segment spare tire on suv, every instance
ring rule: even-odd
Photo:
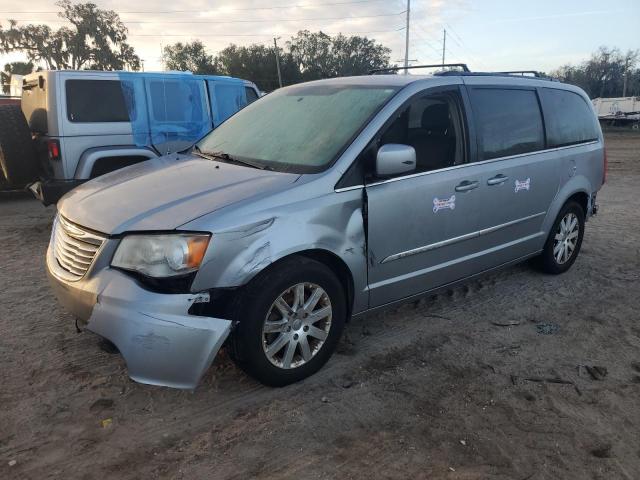
[[[19,105],[0,105],[0,170],[11,187],[21,187],[37,179],[38,173],[35,150],[31,135],[30,129]]]

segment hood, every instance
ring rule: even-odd
[[[237,202],[279,189],[297,180],[300,175],[266,171],[243,166],[214,161],[191,155],[170,156],[154,159],[102,176],[83,184],[63,197],[58,204],[58,210],[65,218],[84,227],[107,234],[118,234],[126,231],[161,230],[172,230],[196,218]]]

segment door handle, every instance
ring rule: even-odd
[[[465,180],[459,184],[455,187],[455,191],[460,192],[464,192],[472,190],[478,187],[480,182],[476,181],[471,181]]]
[[[509,177],[502,174],[499,174],[494,177],[490,178],[487,182],[488,185],[498,185],[502,184],[507,181]]]

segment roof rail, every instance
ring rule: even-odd
[[[522,76],[531,75],[534,77],[539,78],[551,78],[546,75],[540,73],[540,72],[533,70],[520,70],[516,71],[508,71],[492,72],[497,74],[512,75],[518,75]]]
[[[524,78],[529,78],[548,81],[557,82],[558,80],[546,75],[544,75],[536,71],[516,71],[494,72],[468,72],[464,71],[460,72],[452,71],[442,71],[434,73],[435,76],[483,76],[506,77],[520,76]]]
[[[422,68],[444,68],[457,67],[461,68],[463,72],[470,72],[470,71],[467,65],[463,63],[452,63],[450,64],[435,64],[421,65],[411,66],[403,67],[405,66],[383,68],[370,70],[368,74],[373,74],[385,72],[391,72],[401,70],[415,69]]]

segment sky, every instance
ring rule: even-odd
[[[472,70],[532,70],[549,71],[568,63],[577,64],[586,59],[601,45],[623,49],[640,49],[640,0],[462,0],[412,0],[410,8],[409,57],[413,64],[438,63],[442,61],[443,29],[447,30],[445,61],[467,63]],[[93,0],[100,8],[116,10],[129,29],[129,42],[144,61],[145,71],[162,70],[161,49],[163,45],[200,39],[212,55],[230,44],[247,45],[253,43],[272,44],[274,35],[282,45],[299,30],[323,31],[332,34],[357,34],[373,38],[392,49],[391,62],[402,63],[405,51],[406,0],[178,0],[159,2],[155,0]],[[20,2],[13,0],[0,0],[0,24],[6,27],[11,17],[21,23],[44,23],[56,29],[65,23],[56,15],[55,1],[39,0]],[[0,67],[9,61],[24,60],[24,54],[0,55]]]

